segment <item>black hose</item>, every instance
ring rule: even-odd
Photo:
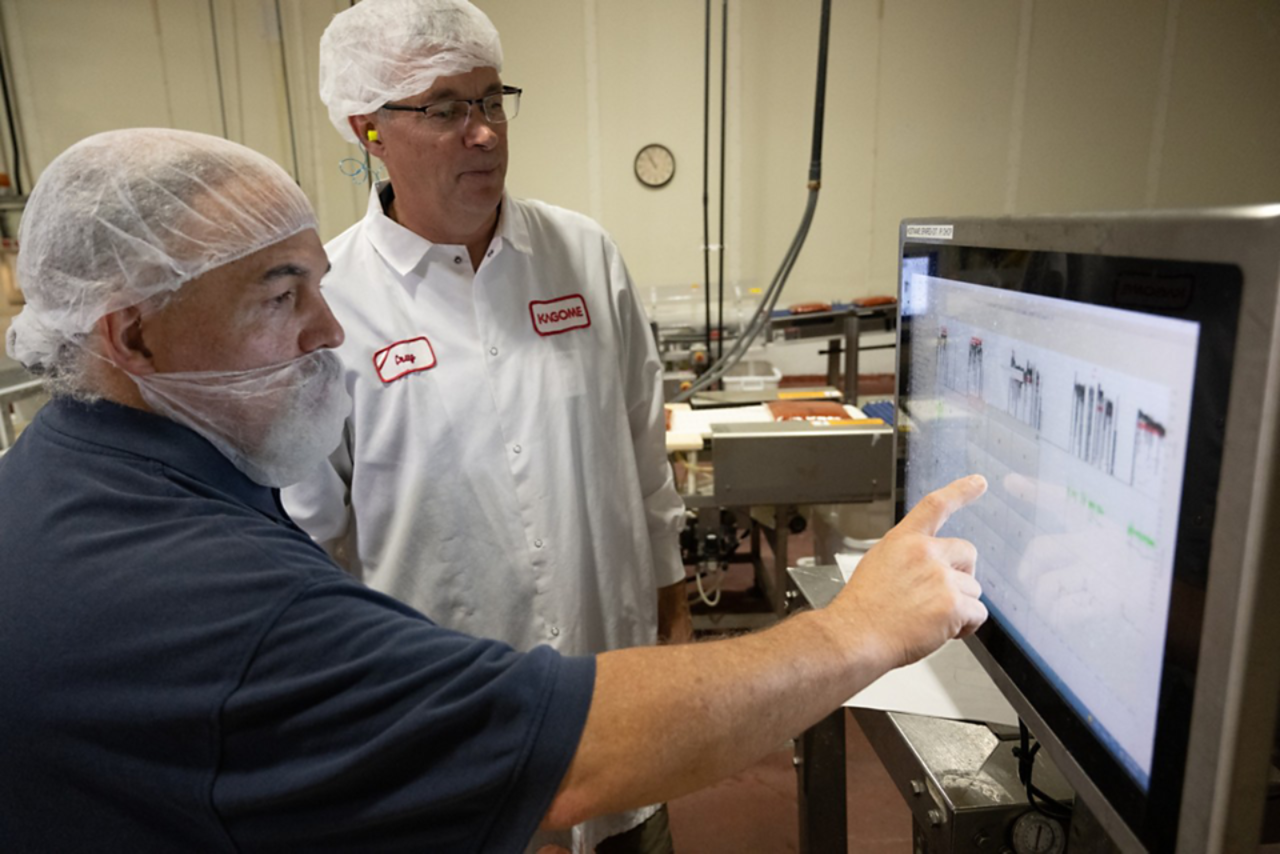
[[[821,182],[821,163],[825,104],[830,12],[831,5],[830,0],[823,0],[821,22],[817,82],[815,98],[814,128],[812,144],[812,152],[809,178],[810,182]]]
[[[726,134],[727,60],[728,0],[722,0],[721,81],[720,125],[720,161],[718,214],[719,219],[718,250],[718,309],[717,362],[723,357],[723,345],[725,333],[724,312],[724,267],[725,253],[724,230],[725,190],[725,156]]]
[[[785,283],[788,278],[806,238],[815,212],[818,194],[817,189],[810,190],[801,224],[791,244],[760,305],[742,336],[738,339],[729,354],[709,372],[698,379],[691,388],[676,397],[677,402],[686,400],[695,393],[717,381],[745,355],[751,343],[767,324]]]

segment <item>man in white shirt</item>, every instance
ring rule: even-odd
[[[376,187],[365,218],[326,246],[333,265],[325,293],[347,332],[340,352],[355,405],[343,445],[327,466],[285,494],[293,518],[371,586],[407,602],[449,628],[505,641],[524,651],[543,642],[574,656],[691,637],[678,537],[684,511],[665,455],[660,363],[641,307],[615,243],[596,223],[578,213],[506,195],[507,123],[518,113],[520,90],[502,84],[499,36],[486,16],[464,0],[367,0],[336,16],[321,40],[321,94],[339,131],[383,161],[391,180]],[[611,836],[605,851],[646,835],[659,839],[615,850],[670,850],[664,812],[652,807],[598,820],[575,830],[574,848],[589,851]]]

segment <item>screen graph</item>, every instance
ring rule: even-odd
[[[978,576],[989,608],[1104,741],[1111,745],[1133,777],[1145,787],[1150,776],[1198,331],[1196,323],[988,288],[916,273],[903,286],[903,312],[911,322],[911,344],[902,369],[909,372],[901,405],[912,423],[905,481],[908,508],[932,489],[972,472],[986,475],[989,494],[949,522],[941,534],[970,539],[979,549]]]

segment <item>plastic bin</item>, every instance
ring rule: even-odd
[[[658,323],[661,328],[678,327],[690,327],[699,328],[705,325],[704,296],[700,285],[696,284],[687,285],[660,285],[651,287],[648,308],[649,319]]]
[[[726,391],[760,391],[777,389],[783,373],[767,360],[746,358],[739,362],[721,378]]]

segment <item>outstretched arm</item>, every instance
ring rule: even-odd
[[[596,815],[672,798],[708,785],[746,766],[817,721],[888,670],[922,658],[949,639],[970,633],[987,618],[973,571],[977,553],[969,542],[934,536],[948,517],[986,491],[984,479],[970,476],[929,495],[863,559],[853,580],[826,609],[801,614],[765,631],[735,639],[691,645],[622,650],[599,655],[591,709],[576,754],[543,824],[562,828]]]

